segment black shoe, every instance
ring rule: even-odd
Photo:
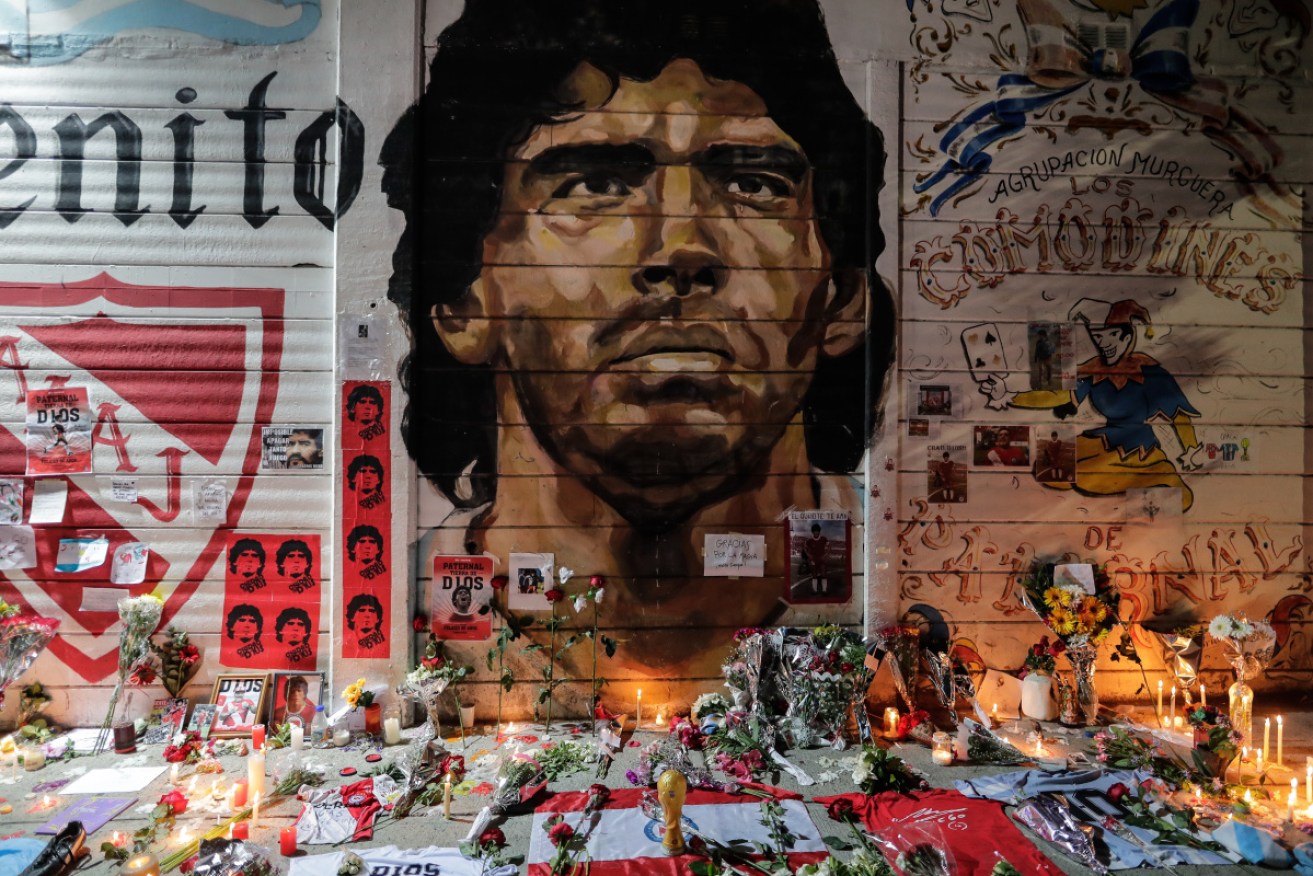
[[[19,876],[63,876],[72,870],[79,859],[89,853],[85,847],[86,831],[80,821],[71,821],[56,835]]]

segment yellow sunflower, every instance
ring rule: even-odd
[[[1070,594],[1065,590],[1055,586],[1051,586],[1044,591],[1043,598],[1045,603],[1051,607],[1064,607],[1068,605],[1070,600]]]
[[[1049,623],[1056,634],[1063,635],[1069,635],[1075,631],[1076,627],[1076,619],[1072,612],[1065,608],[1061,607],[1054,607],[1049,615]]]

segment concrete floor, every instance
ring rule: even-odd
[[[48,811],[31,812],[47,795],[31,795],[34,786],[84,772],[90,768],[162,764],[160,746],[142,746],[136,755],[105,754],[50,763],[33,773],[18,772],[18,782],[0,786],[0,795],[14,808],[12,813],[0,815],[0,836],[27,835],[75,798],[49,795],[56,807]],[[453,801],[451,821],[433,815],[397,820],[385,817],[379,821],[371,845],[395,844],[404,847],[456,845],[488,798],[457,794]],[[168,772],[139,794],[139,802],[89,838],[92,857],[82,869],[107,874],[113,872],[103,860],[98,847],[115,829],[130,832],[145,824],[149,807],[167,788]],[[929,750],[916,745],[899,745],[896,752],[912,765],[927,773],[934,787],[948,787],[957,779],[1005,771],[1014,768],[960,766],[936,767],[931,762]],[[337,777],[342,766],[366,769],[365,754],[378,749],[374,743],[359,738],[349,749],[305,752],[308,762],[329,767],[329,783],[349,781]],[[1313,713],[1286,715],[1286,761],[1302,766],[1306,755],[1313,755]],[[301,804],[289,799],[263,810],[252,839],[276,850],[278,829],[294,820]],[[497,745],[491,736],[471,736],[463,749],[473,771],[490,762]],[[835,781],[800,790],[788,775],[781,776],[780,787],[803,791],[809,798],[853,791],[849,775],[843,773]],[[513,850],[527,852],[531,818],[523,814],[509,819],[502,825]],[[845,756],[826,749],[791,752],[789,758],[815,776],[825,770],[822,759]],[[606,782],[613,787],[628,787],[624,772],[637,761],[638,746],[627,746],[611,768]],[[179,821],[178,830],[186,826],[193,835],[216,824],[215,812],[195,805]],[[1173,869],[1179,873],[1235,874],[1263,872],[1255,866],[1181,867]],[[552,784],[551,790],[579,790],[595,781],[591,768]],[[1036,842],[1066,874],[1087,874],[1091,871],[1068,860],[1041,840]],[[807,805],[822,835],[842,833],[820,806],[811,802]],[[245,759],[235,756],[224,757],[225,783],[246,775]],[[271,776],[281,771],[295,755],[285,750],[269,752],[268,769]],[[1074,748],[1089,747],[1088,734],[1070,730],[1069,744]],[[586,735],[573,736],[560,724],[553,739],[589,739]],[[659,738],[655,732],[639,732],[637,741],[646,742]],[[385,762],[397,756],[401,747],[382,749]],[[193,768],[184,764],[179,774],[185,787]],[[1045,725],[1046,735],[1056,739],[1057,725]],[[200,777],[200,788],[209,788],[210,777]],[[1169,870],[1145,870],[1141,873],[1165,873]],[[331,851],[323,845],[311,851]],[[460,751],[459,740],[451,747]]]

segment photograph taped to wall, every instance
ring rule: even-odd
[[[791,511],[785,523],[789,558],[784,600],[793,604],[848,602],[852,595],[851,570],[851,519],[846,511]]]
[[[1071,324],[1054,322],[1030,322],[1027,327],[1027,347],[1029,370],[1029,389],[1035,390],[1057,391],[1071,386],[1074,380],[1074,353],[1071,341]]]
[[[554,570],[554,553],[510,553],[508,576],[508,607],[517,610],[551,610],[551,604],[546,597],[547,591],[555,587]]]
[[[312,426],[264,426],[261,431],[262,446],[261,471],[314,470],[323,469],[323,428]]]
[[[968,499],[968,468],[967,448],[963,445],[948,445],[936,444],[929,447],[927,453],[927,478],[928,500],[932,503],[965,503]]]
[[[1036,427],[1032,469],[1034,480],[1043,483],[1074,483],[1076,475],[1076,443],[1077,427],[1062,425],[1051,427]]]
[[[272,732],[277,733],[290,716],[301,719],[305,733],[309,734],[316,706],[324,702],[323,697],[326,675],[321,672],[278,672],[273,675],[273,699],[269,723]]]
[[[954,387],[948,384],[937,383],[935,384],[916,384],[914,400],[914,412],[917,417],[953,417]]]
[[[489,556],[463,555],[449,556],[439,555],[434,557],[430,614],[432,631],[439,639],[468,640],[486,640],[491,636],[492,630],[490,604],[493,594],[491,582],[495,560]]]
[[[54,389],[30,389],[27,394],[26,425],[27,475],[41,475],[90,473],[92,469],[92,428],[95,421],[90,407],[87,387],[65,387]]]
[[[263,720],[269,681],[268,674],[227,674],[216,676],[211,702],[216,708],[210,736],[219,738],[250,735],[251,728]]]
[[[974,425],[973,430],[973,446],[972,465],[977,468],[1031,468],[1031,427],[1006,425]]]
[[[11,479],[0,479],[0,525],[16,525],[22,523],[23,510],[24,482],[20,477]]]

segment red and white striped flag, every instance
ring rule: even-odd
[[[590,876],[685,876],[691,856],[667,857],[661,845],[664,824],[645,815],[639,805],[645,788],[614,789],[600,811],[600,819],[587,838],[586,855],[591,859]],[[683,811],[686,843],[694,833],[724,843],[774,843],[762,821],[761,797],[690,789]],[[528,876],[548,876],[554,850],[543,824],[557,813],[578,832],[588,797],[587,791],[554,794],[535,811],[528,860]],[[786,852],[792,869],[829,857],[825,845],[800,796],[778,789],[764,788],[782,803],[784,824],[795,839]]]

